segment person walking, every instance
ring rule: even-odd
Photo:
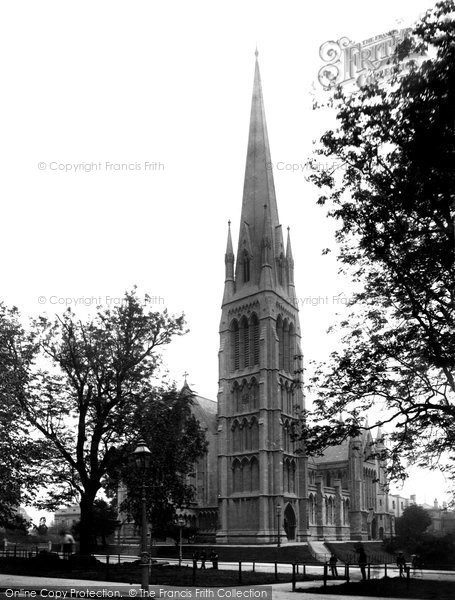
[[[329,563],[331,571],[331,575],[334,577],[336,577],[338,576],[337,569],[337,564],[338,560],[335,554],[333,552],[329,560]]]
[[[71,555],[73,552],[75,542],[74,538],[69,531],[64,531],[62,535],[62,546],[63,558],[68,559],[69,559]]]
[[[405,575],[406,567],[406,561],[403,552],[399,552],[396,559],[396,563],[399,570],[399,576],[402,577]]]
[[[213,549],[209,557],[212,563],[213,568],[214,570],[218,569],[218,555]]]
[[[417,571],[420,571],[420,576],[423,577],[423,573],[422,569],[423,565],[421,556],[418,554],[412,555],[411,562],[413,569],[413,575],[417,577]]]
[[[360,569],[362,577],[362,580],[365,581],[366,579],[366,574],[367,556],[365,552],[364,546],[360,546],[358,550],[358,562]]]
[[[205,570],[206,568],[206,564],[207,557],[206,553],[203,549],[200,554],[201,563],[201,567],[200,568]]]

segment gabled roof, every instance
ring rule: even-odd
[[[217,413],[217,402],[207,398],[201,396],[195,395],[194,398],[194,404],[192,409],[193,413],[200,422],[208,427],[212,426],[216,419]]]
[[[327,447],[324,451],[323,456],[315,456],[315,463],[319,465],[325,463],[345,461],[349,460],[349,441],[345,439],[340,445]]]
[[[192,394],[193,404],[191,408],[193,414],[202,426],[212,431],[216,431],[216,425],[217,409],[218,405],[217,401],[206,398],[198,395],[193,392],[186,382],[181,389],[181,393],[188,393]]]

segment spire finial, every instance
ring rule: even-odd
[[[258,58],[258,54],[259,54],[257,46],[257,45],[256,43],[255,55],[256,59]]]
[[[228,227],[230,230],[231,224],[231,220],[228,220]]]
[[[184,378],[184,385],[187,385],[187,377],[189,374],[186,370],[183,374]]]

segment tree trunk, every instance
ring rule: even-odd
[[[80,524],[80,555],[87,555],[91,553],[93,545],[93,534],[94,530],[93,513],[93,504],[95,499],[96,493],[94,494],[86,494],[81,497],[80,506],[81,513]]]

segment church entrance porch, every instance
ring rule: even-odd
[[[286,533],[287,539],[289,541],[295,541],[296,523],[296,518],[294,510],[291,504],[287,504],[284,513],[284,529]]]

